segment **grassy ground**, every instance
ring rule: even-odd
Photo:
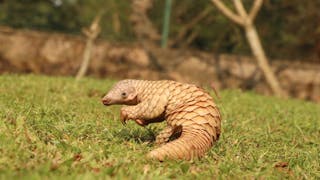
[[[154,136],[164,124],[157,124],[144,128],[138,126],[133,122],[129,122],[127,126],[123,126],[119,121],[119,107],[105,107],[101,104],[100,98],[114,82],[106,80],[83,79],[80,84],[75,84],[72,78],[6,75],[0,77],[0,179],[17,178],[29,179],[58,178],[72,179],[77,178],[87,179],[112,177],[119,179],[126,177],[132,179],[202,178],[206,179],[219,178],[223,179],[262,178],[272,179],[288,177],[294,179],[315,179],[320,178],[319,152],[320,144],[320,106],[312,103],[295,100],[285,100],[237,91],[225,91],[221,92],[222,99],[217,102],[221,109],[223,116],[223,131],[220,140],[210,151],[205,158],[191,162],[181,161],[169,161],[161,163],[145,159],[145,154],[152,149]]]

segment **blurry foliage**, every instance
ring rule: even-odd
[[[120,41],[131,41],[135,39],[129,19],[131,11],[131,1],[101,0],[0,0],[0,25],[7,25],[19,28],[30,28],[51,31],[58,31],[79,34],[82,27],[89,25],[97,13],[103,13],[103,17],[101,22],[102,30],[101,36],[107,40]],[[318,7],[320,7],[320,1],[280,0],[265,0],[256,20],[256,25],[268,56],[275,58],[315,58],[317,53],[316,51],[320,51],[320,13],[318,13]],[[173,4],[171,20],[170,39],[173,40],[183,27],[206,8],[212,6],[211,13],[189,30],[185,38],[196,31],[197,35],[190,45],[193,48],[222,53],[251,54],[250,49],[247,43],[241,28],[231,22],[222,15],[217,10],[209,0],[183,0],[185,1],[174,0]],[[154,6],[149,14],[160,33],[162,23],[164,3],[164,0],[154,0]],[[247,9],[250,9],[252,1],[244,1]]]
[[[265,0],[262,8],[259,13],[255,23],[268,56],[275,58],[315,58],[317,52],[316,47],[320,45],[320,12],[319,14],[320,1],[306,1],[302,2],[298,0]],[[217,52],[230,53],[247,54],[251,53],[241,28],[227,19],[214,7],[213,7],[211,13],[204,19],[194,27],[191,31],[199,31],[197,38],[191,43],[192,47]],[[208,6],[214,6],[211,2],[203,0],[201,1],[189,0],[181,1],[175,0],[173,6],[173,11],[171,27],[171,38],[175,36],[183,26],[189,22]],[[161,25],[161,19],[163,11],[163,0],[155,0],[155,8],[150,14],[159,29]],[[251,5],[252,1],[244,1],[247,10],[251,9]],[[231,1],[227,1],[232,9]]]
[[[104,38],[111,40],[130,40],[133,38],[133,34],[130,23],[128,22],[128,18],[130,11],[130,3],[124,1],[110,0],[94,0],[90,1],[84,0],[2,0],[0,3],[0,25],[7,25],[18,28],[29,28],[50,31],[57,31],[77,34],[81,33],[82,28],[90,25],[95,16],[99,13],[103,13],[103,17],[101,23],[102,30],[101,35]],[[117,28],[120,28],[118,33]],[[121,26],[116,28],[114,26]]]

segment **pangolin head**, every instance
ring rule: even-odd
[[[118,82],[117,82],[110,90],[102,99],[102,103],[107,106],[110,105],[119,104],[130,105],[134,105],[138,103],[137,98],[137,94],[136,89],[134,86],[133,80],[122,80]]]

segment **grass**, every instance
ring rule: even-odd
[[[189,179],[193,178],[210,179],[241,179],[245,178],[272,179],[288,178],[293,179],[320,179],[319,155],[320,143],[320,105],[297,100],[283,100],[272,97],[261,96],[250,92],[246,93],[236,90],[228,90],[221,92],[222,98],[217,102],[223,114],[222,135],[217,143],[203,159],[190,162],[186,161],[173,161],[159,162],[147,160],[144,155],[153,148],[153,140],[156,133],[160,131],[164,124],[156,124],[143,128],[130,121],[126,127],[119,122],[119,106],[105,107],[100,102],[101,97],[115,81],[105,80],[85,79],[76,85],[73,78],[57,77],[49,77],[30,75],[1,75],[0,83],[0,179],[56,179],[60,178],[71,179],[106,179],[110,178],[123,179],[161,179],[176,178]]]

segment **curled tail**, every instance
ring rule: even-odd
[[[167,143],[152,151],[148,155],[149,157],[155,159],[162,161],[167,158],[170,159],[182,159],[189,160],[195,158],[199,158],[203,156],[212,146],[214,142],[218,140],[220,134],[221,124],[221,117],[218,109],[214,103],[210,100],[211,96],[200,96],[195,101],[191,101],[176,109],[168,115],[167,122],[171,127],[181,127],[181,134],[179,138]]]
[[[193,124],[188,126],[183,126],[182,129],[181,136],[177,139],[167,143],[152,151],[148,155],[149,158],[156,159],[162,161],[165,159],[182,159],[189,160],[202,157],[212,146],[214,141],[216,141],[220,133],[214,130],[207,124]],[[212,129],[209,131],[206,129],[208,128]],[[212,131],[215,131],[213,136]]]

